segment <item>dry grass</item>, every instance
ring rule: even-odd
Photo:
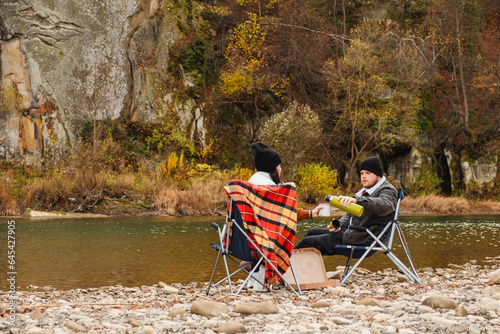
[[[35,178],[27,187],[23,189],[24,197],[24,206],[36,210],[57,210],[66,211],[68,207],[69,198],[72,198],[72,178],[55,177],[50,179]]]
[[[500,201],[491,200],[487,200],[485,201],[473,202],[473,210],[476,210],[483,213],[496,213],[500,212]]]
[[[167,215],[176,215],[176,211],[178,200],[180,195],[178,190],[170,187],[162,187],[158,189],[151,200],[152,204],[152,207],[154,210]]]
[[[0,186],[0,216],[14,216],[19,215],[22,213],[22,209],[20,204],[10,193],[4,186]]]
[[[427,195],[429,196],[413,197],[406,197],[401,203],[402,210],[414,212],[425,212],[441,214],[461,214],[468,213],[471,208],[469,201],[463,198],[444,197],[433,195]]]
[[[142,180],[138,179],[138,175],[128,172],[130,173],[123,173],[119,174],[113,173],[106,173],[104,177],[105,179],[105,195],[114,198],[131,197],[135,197],[136,192],[133,188],[137,188],[137,185],[142,183]]]
[[[97,174],[91,177],[87,175],[82,176],[77,173],[71,175],[57,174],[50,178],[38,178],[34,179],[23,189],[24,197],[23,207],[36,210],[53,211],[80,212],[92,212],[93,208],[103,199],[103,182],[101,176]]]
[[[151,200],[153,209],[168,215],[177,215],[186,216],[195,215],[199,216],[210,215],[215,215],[223,212],[227,203],[227,197],[224,192],[223,187],[226,182],[216,178],[205,180],[196,180],[192,182],[189,187],[184,190],[180,190],[176,185],[164,185],[158,189]]]
[[[0,166],[0,215],[9,216],[21,215],[27,208],[45,211],[85,212],[107,214],[162,214],[174,216],[200,216],[224,214],[227,206],[227,196],[222,188],[229,180],[238,179],[247,180],[254,171],[246,168],[235,168],[231,170],[221,170],[213,166],[201,164],[189,165],[188,173],[181,175],[165,175],[157,161],[143,161],[140,168],[136,170],[124,167],[120,171],[103,165],[86,151],[82,151],[72,159],[68,159],[63,165],[47,171],[33,170],[24,166]],[[423,196],[421,197],[406,197],[402,204],[402,211],[409,213],[441,214],[500,213],[500,202],[492,200],[479,202],[469,201],[463,198],[451,198],[436,196]],[[311,210],[316,204],[298,204]]]

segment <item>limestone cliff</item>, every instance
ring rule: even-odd
[[[100,0],[25,0],[17,1],[5,0],[0,3],[0,42],[1,62],[0,85],[2,93],[0,133],[0,159],[10,160],[20,158],[31,164],[37,164],[44,159],[56,157],[76,144],[79,129],[86,122],[125,115],[137,120],[154,120],[157,114],[156,101],[166,100],[167,90],[155,88],[161,78],[169,75],[163,71],[169,59],[169,48],[179,37],[175,18],[183,15],[183,9],[163,0],[112,0],[104,2]],[[188,126],[190,121],[203,127],[200,111],[194,102],[186,101],[179,108]]]

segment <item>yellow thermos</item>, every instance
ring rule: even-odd
[[[339,201],[337,196],[328,195],[327,197],[326,195],[326,202],[331,204],[333,206],[339,208],[339,209],[352,214],[359,217],[363,214],[364,208],[363,206],[353,203],[351,203],[347,206],[345,206],[341,205]]]

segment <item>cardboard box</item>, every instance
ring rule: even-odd
[[[301,289],[304,290],[327,287],[330,286],[338,286],[341,282],[337,279],[328,279],[325,268],[323,259],[321,254],[316,248],[304,248],[302,249],[294,249],[290,261]],[[290,267],[285,274],[284,277],[294,289],[297,289],[297,285],[291,271]]]

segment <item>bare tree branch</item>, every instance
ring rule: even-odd
[[[262,23],[262,25],[275,25],[294,28],[300,29],[312,32],[313,33],[325,35],[333,38],[342,43],[345,43],[345,41],[352,42],[355,40],[351,39],[350,39],[344,36],[328,33],[321,31],[312,29],[307,27],[290,24],[279,23],[269,22],[265,22],[267,23]],[[251,23],[248,20],[247,23]]]

